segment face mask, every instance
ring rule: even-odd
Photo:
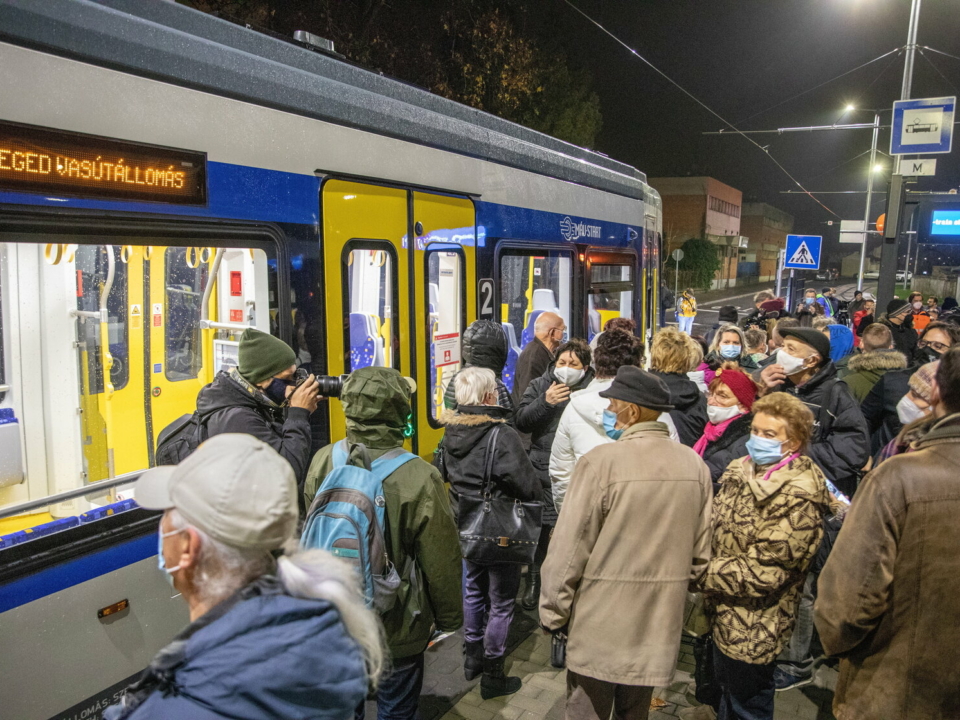
[[[784,373],[788,376],[800,371],[803,367],[805,362],[805,358],[799,358],[793,357],[782,348],[777,351],[776,359],[776,363],[780,365],[784,368]]]
[[[921,310],[923,306],[921,302],[914,302],[912,307],[916,310]]]
[[[623,432],[623,429],[616,429],[618,414],[610,410],[604,410],[603,415],[603,425],[606,435],[613,440],[618,440],[621,436]]]
[[[284,403],[286,399],[286,390],[293,384],[292,381],[287,381],[277,378],[273,378],[270,385],[262,391],[272,401],[279,406]]]
[[[722,357],[729,359],[734,359],[739,358],[741,351],[741,345],[724,345],[720,347],[720,353]]]
[[[909,395],[905,395],[898,403],[896,407],[898,416],[902,424],[907,425],[927,415],[930,410],[922,410],[910,399]]]
[[[811,298],[807,297],[805,298],[804,299],[804,303],[808,305],[814,304],[815,298]]]
[[[173,586],[173,573],[180,569],[180,565],[170,568],[166,568],[163,553],[163,539],[184,532],[181,530],[174,530],[167,533],[158,533],[158,569],[166,574],[165,576],[170,585]]]
[[[717,425],[738,416],[741,412],[738,405],[734,405],[729,407],[723,407],[708,405],[707,408],[708,419],[712,424]]]
[[[585,376],[585,369],[577,369],[570,367],[561,367],[555,369],[554,373],[558,381],[570,387],[574,386]]]
[[[775,439],[765,438],[752,434],[746,444],[747,451],[753,461],[758,465],[769,465],[777,462],[783,458],[783,452],[781,442]]]

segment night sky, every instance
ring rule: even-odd
[[[900,97],[904,54],[890,56],[775,109],[768,108],[906,43],[910,4],[908,0],[575,0],[577,5],[741,130],[873,121],[873,112],[842,113],[848,103],[862,109],[882,108],[881,125],[889,124],[891,104]],[[779,191],[799,189],[762,152],[741,137],[703,136],[702,131],[719,130],[723,124],[559,0],[544,0],[557,31],[569,39],[568,52],[591,69],[602,104],[604,126],[595,149],[640,168],[650,176],[710,175],[743,191],[745,201],[762,200],[795,216],[797,232],[824,235],[830,249],[840,229],[824,223],[835,218],[805,195],[782,195]],[[865,190],[869,155],[851,159],[870,148],[871,129],[752,136],[810,190]],[[960,0],[923,0],[917,44],[960,56]],[[960,95],[960,61],[924,50],[930,62],[916,54],[912,98]],[[960,185],[960,142],[955,140],[953,153],[938,157],[937,177],[921,179],[914,189],[945,190]],[[822,201],[844,219],[863,219],[865,195],[819,195]],[[891,158],[877,154],[887,171],[878,175],[874,189],[885,190]],[[884,209],[885,195],[874,195],[873,220]],[[889,151],[890,131],[881,129],[878,148]]]

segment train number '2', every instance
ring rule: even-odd
[[[494,315],[493,296],[494,298],[494,280],[487,278],[483,278],[478,281],[478,293],[480,301],[479,317],[492,319]]]

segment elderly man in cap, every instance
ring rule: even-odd
[[[830,360],[830,340],[821,332],[811,328],[794,327],[782,329],[777,328],[785,343],[773,357],[773,362],[760,371],[759,378],[767,393],[781,391],[795,395],[814,412],[815,424],[808,454],[847,497],[852,497],[859,481],[861,471],[870,457],[870,440],[865,420],[847,385],[838,379],[836,368]]]
[[[594,720],[647,718],[653,687],[667,685],[672,680],[680,639],[688,583],[704,570],[710,557],[712,487],[709,469],[694,451],[670,439],[666,425],[657,421],[659,415],[672,409],[669,390],[661,379],[634,366],[623,366],[602,396],[610,401],[604,416],[605,432],[615,441],[588,452],[577,464],[543,569],[539,617],[544,630],[568,634],[566,717],[571,720]]]
[[[913,325],[912,307],[908,302],[899,298],[893,298],[887,305],[886,312],[879,322],[885,325],[890,329],[893,336],[894,348],[905,356],[911,363],[918,345],[918,335]]]
[[[239,345],[238,366],[219,373],[211,384],[201,389],[197,401],[197,409],[206,426],[208,438],[223,433],[245,433],[266,442],[292,465],[298,486],[302,487],[311,455],[311,432],[309,418],[318,406],[318,383],[312,374],[299,387],[295,387],[296,354],[285,342],[267,333],[249,328],[243,332]]]
[[[163,649],[117,705],[106,710],[106,720],[213,720],[217,718],[316,718],[344,720],[365,696],[369,682],[375,682],[384,661],[377,618],[365,607],[353,568],[324,551],[297,552],[293,538],[298,518],[295,480],[290,465],[268,445],[245,434],[223,434],[208,440],[178,466],[161,466],[145,472],[136,484],[135,499],[145,509],[162,510],[158,539],[158,568],[189,607],[190,624]],[[276,557],[286,543],[293,554]]]

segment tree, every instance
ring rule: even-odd
[[[722,261],[718,255],[716,246],[704,238],[690,238],[681,246],[684,256],[679,265],[680,272],[689,273],[691,285],[696,288],[709,289],[717,271],[721,269]]]

